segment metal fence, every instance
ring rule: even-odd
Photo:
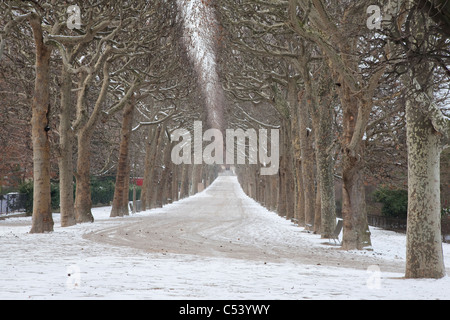
[[[389,218],[389,217],[374,215],[367,215],[369,225],[374,227],[383,228],[381,229],[391,230],[399,232],[406,232],[407,228],[407,219]],[[442,222],[442,237],[444,242],[450,243],[450,217],[443,217]]]
[[[0,215],[4,215],[14,213],[21,213],[26,211],[25,208],[27,197],[25,194],[15,193],[9,193],[11,194],[4,195],[0,195]]]
[[[368,224],[371,226],[389,230],[402,231],[406,231],[407,227],[407,220],[405,219],[391,218],[383,216],[373,215],[369,215],[367,216],[368,220]]]

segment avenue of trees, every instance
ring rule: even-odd
[[[0,172],[23,171],[24,177],[33,179],[33,219],[31,233],[53,232],[50,181],[58,180],[62,228],[93,221],[91,194],[91,176],[115,175],[115,188],[111,217],[129,215],[129,190],[135,176],[144,178],[140,198],[143,210],[160,206],[198,192],[199,186],[208,186],[217,176],[221,166],[193,164],[175,165],[170,158],[175,142],[170,139],[174,130],[182,128],[193,132],[194,121],[203,121],[209,128],[280,129],[280,170],[276,176],[260,175],[261,165],[235,165],[238,178],[245,192],[266,207],[325,238],[331,238],[336,226],[336,181],[342,186],[343,250],[362,250],[372,245],[367,217],[365,190],[367,182],[403,184],[408,187],[408,218],[406,278],[441,278],[446,274],[442,253],[441,220],[442,207],[441,188],[440,165],[441,152],[450,145],[450,34],[450,2],[443,0],[381,0],[377,1],[267,0],[37,1],[4,1],[0,2]]]
[[[281,166],[278,178],[258,176],[257,167],[245,166],[239,169],[241,182],[248,193],[270,208],[327,238],[331,236],[336,224],[335,185],[336,176],[342,181],[343,250],[363,249],[372,245],[366,212],[365,185],[368,176],[383,178],[400,171],[402,166],[407,166],[408,200],[408,235],[406,276],[439,278],[445,275],[442,253],[440,179],[440,153],[449,145],[450,123],[447,106],[449,90],[450,6],[447,1],[378,1],[377,5],[369,1],[345,1],[327,2],[319,0],[240,1],[224,0],[216,3],[222,42],[220,55],[223,86],[232,101],[239,105],[233,111],[257,126],[279,126],[281,131]]]

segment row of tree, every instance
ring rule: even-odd
[[[23,145],[32,140],[33,164],[33,176],[34,185],[32,233],[52,232],[54,224],[50,202],[50,178],[57,178],[60,184],[61,226],[66,227],[85,222],[93,222],[90,184],[93,167],[100,174],[117,173],[115,194],[111,216],[128,214],[128,190],[130,175],[142,173],[145,179],[142,194],[143,207],[155,206],[157,196],[159,204],[178,198],[178,192],[169,193],[168,181],[173,181],[174,188],[182,185],[181,196],[194,192],[198,184],[190,182],[193,176],[197,177],[203,173],[196,167],[187,166],[183,169],[170,166],[170,131],[201,118],[202,105],[197,98],[203,94],[198,90],[196,75],[188,55],[189,35],[185,31],[177,1],[75,1],[69,4],[62,2],[2,1],[0,7],[2,14],[0,48],[2,99],[2,118],[9,127],[20,119],[26,126],[31,115],[31,136],[22,134]],[[7,146],[13,139],[6,129],[2,135]],[[76,181],[76,193],[73,197],[74,177]],[[156,195],[155,190],[164,190],[162,194]],[[157,189],[158,182],[165,187]]]
[[[449,92],[449,6],[447,1],[425,1],[401,0],[381,1],[374,7],[372,1],[277,0],[270,1],[225,0],[216,3],[222,42],[220,47],[221,77],[229,98],[236,103],[234,119],[246,119],[244,126],[280,128],[281,136],[280,146],[281,152],[279,177],[260,177],[257,167],[240,166],[238,170],[241,182],[248,193],[270,208],[327,238],[331,237],[336,225],[335,177],[342,181],[343,250],[362,249],[371,245],[366,212],[365,185],[367,174],[395,178],[396,168],[407,166],[409,197],[408,216],[407,277],[426,277],[439,278],[445,275],[440,224],[441,210],[439,174],[440,152],[449,145],[450,121],[444,114]]]

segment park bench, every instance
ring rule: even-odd
[[[343,226],[343,221],[342,219],[338,219],[338,222],[334,231],[332,235],[333,241],[334,239],[335,244],[337,244],[341,245],[341,242],[339,240],[339,236],[342,230]]]

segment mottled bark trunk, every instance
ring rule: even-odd
[[[416,101],[408,101],[406,110],[407,116],[408,173],[408,192],[409,196],[408,203],[407,244],[406,267],[406,278],[443,278],[446,274],[443,257],[441,230],[440,174],[440,167],[441,137],[435,130],[424,105]]]
[[[320,231],[322,238],[331,238],[336,226],[336,214],[335,191],[333,168],[334,162],[329,150],[333,143],[332,124],[332,107],[328,105],[326,106],[320,106],[319,117],[316,127],[316,137],[315,141],[316,147],[316,153],[317,175],[319,183],[317,192],[320,193],[321,221],[321,229]]]
[[[37,16],[33,14],[29,20],[33,31],[34,40],[36,47],[36,57],[35,68],[36,72],[35,89],[32,105],[32,118],[31,122],[32,128],[33,160],[33,176],[34,180],[33,201],[33,210],[32,225],[30,233],[39,233],[52,232],[54,224],[52,216],[51,199],[50,170],[50,146],[48,134],[49,129],[50,105],[50,78],[49,73],[51,52],[51,48],[44,44],[43,34],[41,26],[41,19]]]
[[[121,141],[119,151],[119,159],[116,177],[115,189],[112,208],[110,217],[124,216],[129,214],[128,204],[129,182],[129,178],[130,174],[129,169],[129,148],[132,131],[134,104],[129,102],[123,113],[123,118],[121,132]]]
[[[414,60],[410,63],[408,72],[404,74],[402,78],[404,85],[410,89],[406,106],[408,161],[408,211],[407,232],[406,265],[405,278],[427,278],[438,279],[446,276],[442,247],[440,175],[440,156],[445,139],[450,138],[450,121],[444,117],[439,107],[435,105],[434,100],[433,83],[435,83],[434,67],[431,62],[427,60],[427,54],[423,54],[420,60]],[[431,50],[434,43],[434,36],[429,33],[430,21],[423,16],[417,15],[409,24],[411,36],[409,40],[413,46],[418,46],[412,51],[425,52]]]

